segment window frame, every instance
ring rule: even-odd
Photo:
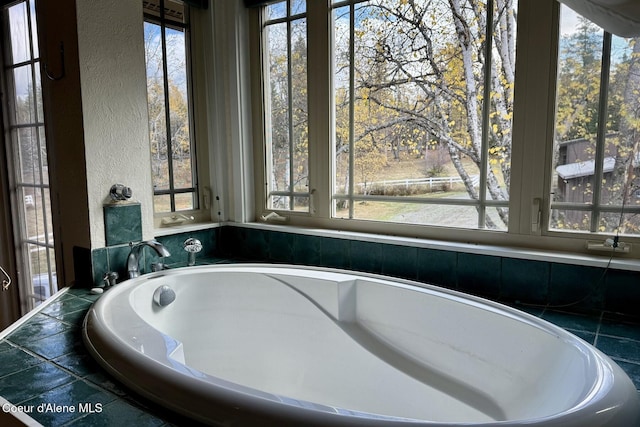
[[[292,0],[285,0],[285,16],[271,19],[264,17],[261,23],[261,35],[263,40],[261,53],[264,88],[270,87],[270,80],[268,56],[267,39],[264,34],[268,27],[272,25],[286,24],[287,32],[287,71],[288,109],[288,125],[287,132],[289,144],[288,161],[289,181],[287,190],[273,190],[269,178],[272,172],[272,154],[273,148],[271,133],[267,129],[271,121],[266,114],[269,109],[265,108],[265,128],[264,132],[265,138],[265,154],[263,158],[264,165],[265,195],[267,203],[264,209],[287,212],[308,212],[310,208],[310,191],[302,192],[295,189],[295,168],[294,143],[295,137],[292,108],[293,100],[292,65],[292,45],[291,34],[294,21],[307,20],[307,11],[292,13],[291,6]],[[273,196],[285,198],[289,208],[273,208]],[[308,209],[296,209],[296,198],[308,199]],[[271,99],[270,92],[266,90],[263,93],[263,105],[270,104]],[[307,149],[307,173],[309,169],[309,153]]]
[[[550,205],[550,215],[553,215],[553,210],[565,210],[584,213],[589,219],[589,230],[581,230],[577,232],[593,234],[598,233],[603,224],[603,215],[609,214],[620,215],[621,219],[615,218],[619,225],[623,225],[622,215],[640,213],[640,206],[632,205],[624,194],[622,204],[609,204],[603,198],[607,188],[605,184],[611,177],[605,175],[615,173],[616,169],[606,170],[607,159],[616,160],[606,154],[609,144],[608,139],[614,135],[608,129],[607,123],[610,118],[608,113],[612,84],[611,78],[614,64],[611,59],[613,54],[613,35],[600,28],[599,34],[602,39],[602,44],[596,53],[600,54],[600,75],[598,80],[597,127],[594,144],[595,152],[592,159],[586,159],[586,162],[593,161],[593,174],[576,177],[567,177],[566,179],[577,179],[581,182],[588,182],[592,179],[594,183],[604,183],[599,186],[593,185],[590,202],[555,201],[553,196]],[[566,141],[556,141],[559,156],[561,146],[569,147],[571,143],[589,142],[584,138],[576,140]],[[633,235],[620,235],[620,239],[629,240]],[[616,234],[620,231],[610,231],[603,233],[609,235]],[[562,161],[558,161],[556,167],[567,164]],[[553,182],[550,190],[553,195],[555,186]],[[549,230],[562,231],[560,227],[553,228]],[[623,191],[628,192],[628,188],[624,187]],[[634,198],[630,194],[629,199]]]
[[[402,239],[429,239],[503,247],[579,253],[592,256],[611,256],[611,252],[590,251],[587,244],[594,241],[603,242],[611,233],[579,233],[550,229],[552,159],[559,32],[559,4],[554,0],[520,0],[518,8],[518,26],[516,68],[513,108],[512,171],[509,201],[509,225],[506,231],[392,223],[332,217],[332,188],[333,92],[331,85],[331,26],[331,0],[307,2],[308,48],[315,55],[309,55],[308,80],[315,82],[309,89],[309,157],[315,160],[310,162],[309,181],[312,206],[309,213],[277,211],[286,217],[288,224],[303,227],[397,236]],[[254,159],[264,159],[265,108],[261,103],[253,106]],[[262,9],[251,9],[250,14],[250,40],[253,54],[260,55]],[[251,78],[252,96],[255,101],[261,99],[264,82],[260,70],[252,67]],[[632,250],[627,254],[616,252],[614,256],[624,258],[638,258],[640,237],[626,235],[624,240],[632,244]],[[259,218],[268,205],[262,191],[255,191],[255,218]],[[264,188],[265,169],[258,160],[254,177],[255,189]]]
[[[0,83],[4,94],[3,113],[4,139],[12,206],[14,248],[18,272],[17,284],[19,288],[21,312],[25,313],[33,309],[58,290],[56,238],[54,234],[53,211],[49,170],[48,139],[46,133],[46,116],[43,95],[43,79],[47,77],[52,80],[56,80],[42,64],[37,7],[35,0],[21,0],[4,6],[0,9],[3,44],[7,42],[0,55],[2,69]],[[25,58],[14,59],[11,19],[11,9],[19,10],[23,6],[26,28],[18,29],[22,36],[27,36]],[[15,71],[26,68],[30,85],[28,90],[29,118],[20,117],[18,86]],[[35,139],[34,150],[30,164],[33,175],[30,181],[24,177],[28,171],[24,164],[21,135],[25,131],[31,134],[30,139]]]
[[[494,13],[486,13],[487,25],[484,36],[492,42],[484,44],[483,55],[481,90],[482,95],[481,112],[477,117],[481,123],[478,177],[478,198],[448,200],[405,196],[401,197],[382,195],[356,194],[354,190],[355,184],[354,134],[355,118],[355,65],[352,60],[349,64],[349,117],[350,123],[349,137],[348,176],[349,188],[345,194],[341,194],[335,191],[335,185],[331,196],[333,201],[343,200],[347,202],[349,207],[348,214],[348,219],[354,219],[354,206],[356,202],[389,202],[408,205],[415,204],[425,206],[431,205],[467,207],[474,208],[476,212],[478,227],[473,229],[486,229],[488,210],[492,208],[508,208],[508,198],[495,200],[489,196],[488,184],[489,164],[489,133],[490,119],[493,109],[490,101],[493,84],[493,64],[492,59],[495,54],[494,35],[490,29],[494,24]],[[342,0],[333,2],[331,6],[332,16],[335,17],[335,11],[340,8],[349,8],[350,22],[349,26],[350,56],[355,55],[353,43],[356,31],[354,17],[357,5],[368,0]],[[493,1],[489,0],[486,8],[493,8]],[[334,204],[332,212],[333,217],[338,218]],[[438,226],[426,224],[415,224],[422,226]],[[335,171],[331,176],[335,180],[336,176]],[[478,66],[480,62],[474,62],[474,66]]]
[[[183,3],[188,15],[189,22],[188,43],[185,52],[187,59],[187,85],[189,108],[190,136],[192,140],[192,160],[196,167],[195,177],[194,181],[197,185],[194,197],[198,202],[196,209],[173,212],[154,212],[154,229],[159,230],[169,227],[177,227],[191,223],[205,223],[213,221],[212,210],[214,203],[212,190],[215,186],[212,180],[213,172],[210,168],[214,163],[211,154],[212,129],[214,125],[211,121],[209,107],[211,96],[209,92],[208,74],[214,68],[209,53],[214,51],[214,40],[207,23],[209,18],[206,10],[191,7]],[[208,88],[202,91],[194,91],[194,87]],[[142,19],[146,23],[146,15]],[[150,188],[152,195],[154,190]]]

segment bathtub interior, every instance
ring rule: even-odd
[[[168,272],[151,276],[130,292],[128,302],[137,314],[132,314],[129,345],[151,357],[162,359],[168,355],[169,364],[185,365],[193,373],[218,378],[271,394],[367,413],[446,421],[454,415],[458,422],[534,419],[551,416],[577,407],[613,379],[598,366],[608,363],[586,349],[586,345],[563,331],[527,315],[496,304],[429,287],[419,289],[407,284],[394,284],[378,278],[324,271],[272,268],[265,268],[258,273],[223,267],[214,273],[196,267],[185,277],[182,273]],[[162,309],[152,302],[153,292],[161,285],[169,285],[176,293],[176,301]],[[152,326],[162,338],[139,343],[147,324]],[[113,316],[113,325],[123,322]]]

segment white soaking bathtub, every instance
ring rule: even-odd
[[[105,293],[88,312],[83,331],[85,345],[100,364],[128,387],[165,406],[201,422],[231,426],[503,426],[624,427],[640,426],[640,406],[635,388],[623,371],[603,353],[566,331],[533,316],[493,302],[444,289],[393,278],[339,270],[259,264],[230,264],[165,270],[128,280]],[[154,301],[154,293],[163,286],[171,288],[162,300]]]

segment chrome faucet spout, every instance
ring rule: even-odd
[[[145,246],[152,248],[159,257],[167,257],[171,255],[165,246],[156,240],[150,240],[148,241],[143,241],[135,244],[131,243],[131,249],[127,259],[127,269],[129,278],[134,278],[140,275],[139,263],[140,255]]]

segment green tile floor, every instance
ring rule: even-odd
[[[81,337],[82,322],[89,306],[99,297],[90,293],[88,289],[72,289],[63,294],[7,337],[0,342],[0,396],[17,406],[33,409],[27,414],[44,426],[111,426],[126,425],[145,426],[190,425],[194,424],[130,393],[107,374],[92,358],[84,348]],[[48,404],[57,406],[39,406]]]
[[[84,315],[97,296],[90,294],[89,289],[71,289],[56,296],[51,303],[0,342],[0,395],[13,404],[26,408],[33,407],[29,415],[44,426],[136,426],[195,425],[195,424],[129,392],[108,375],[91,357],[84,348],[81,339],[81,328]],[[614,359],[629,375],[640,390],[640,323],[636,319],[622,318],[611,313],[603,312],[595,316],[586,316],[540,308],[523,308],[528,312],[559,325],[594,345]],[[46,407],[41,404],[58,405]]]

